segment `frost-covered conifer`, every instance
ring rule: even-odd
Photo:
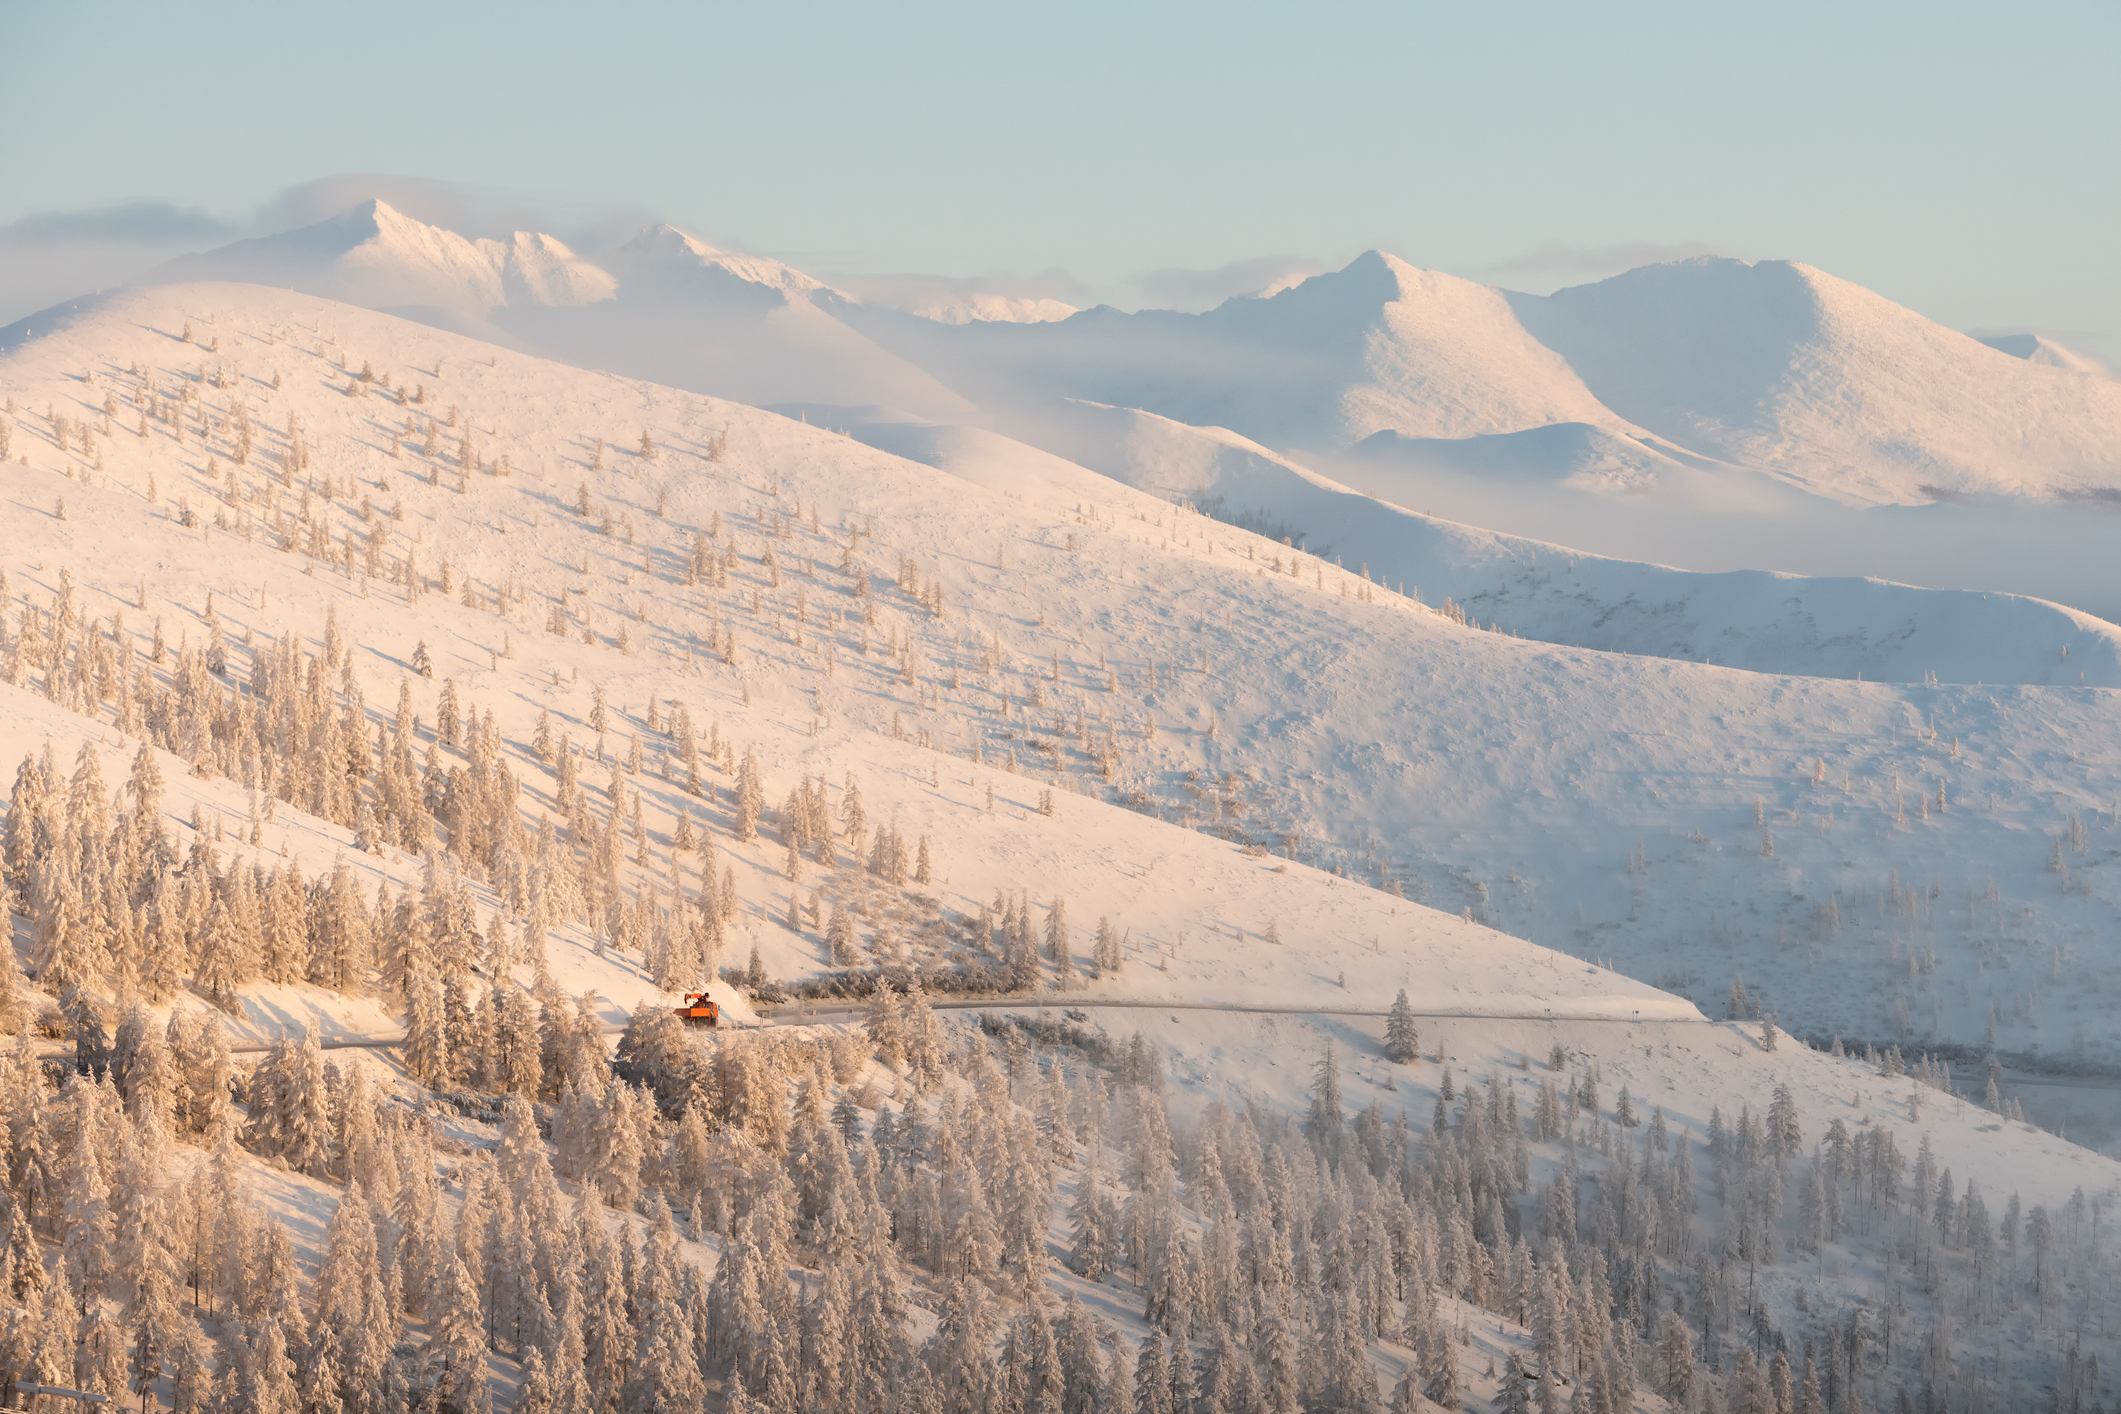
[[[868,1039],[882,1061],[894,1069],[902,1068],[906,1061],[904,1028],[899,996],[888,982],[880,980],[871,999],[865,1023]]]
[[[1055,893],[1052,903],[1046,908],[1046,956],[1048,961],[1064,965],[1068,962],[1069,946],[1068,921],[1068,901]]]
[[[432,1303],[437,1309],[421,1359],[423,1383],[435,1407],[454,1410],[462,1414],[490,1414],[493,1405],[486,1375],[483,1309],[479,1293],[460,1258],[452,1253],[445,1255],[439,1287]]]
[[[850,912],[842,902],[836,901],[827,928],[826,939],[832,963],[845,966],[855,961],[858,941]]]
[[[1336,1152],[1343,1138],[1345,1121],[1339,1077],[1339,1067],[1332,1046],[1328,1042],[1314,1066],[1311,1104],[1305,1120],[1305,1130],[1315,1144],[1328,1153]]]
[[[1070,1257],[1073,1268],[1088,1280],[1100,1281],[1113,1270],[1116,1254],[1117,1215],[1111,1200],[1102,1190],[1098,1166],[1094,1154],[1089,1164],[1078,1177],[1076,1196],[1071,1208],[1073,1242]]]
[[[408,1015],[405,1057],[407,1068],[414,1078],[432,1089],[449,1084],[453,1069],[446,1028],[445,1010],[441,985],[431,977],[413,974],[408,981]]]
[[[126,1254],[131,1293],[119,1317],[130,1347],[129,1390],[146,1394],[193,1336],[193,1328],[178,1304],[175,1262],[171,1252],[175,1235],[169,1228],[166,1204],[150,1185],[128,1209],[129,1232],[120,1232],[121,1242]]]
[[[246,1139],[257,1151],[276,1157],[297,1172],[322,1176],[330,1159],[333,1133],[331,1118],[332,1103],[320,1046],[314,1030],[305,1024],[297,1040],[278,1040],[252,1077]]]
[[[70,1114],[72,1141],[62,1175],[60,1214],[65,1268],[71,1288],[90,1300],[102,1295],[112,1276],[114,1229],[109,1187],[105,1177],[108,1109],[106,1089],[77,1075],[70,1079],[62,1101]]]
[[[1121,938],[1114,928],[1108,916],[1101,916],[1092,949],[1092,976],[1099,978],[1119,973],[1122,966]]]
[[[1531,1414],[1533,1376],[1524,1364],[1518,1352],[1512,1349],[1505,1357],[1495,1404],[1498,1414]]]
[[[1387,1019],[1384,1041],[1384,1053],[1389,1060],[1399,1064],[1411,1063],[1420,1057],[1420,1037],[1417,1023],[1405,989],[1401,989],[1397,994]]]
[[[764,787],[755,751],[747,747],[739,769],[736,790],[736,838],[743,843],[758,839],[758,822],[764,803]]]

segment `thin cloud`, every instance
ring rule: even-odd
[[[1597,247],[1574,246],[1560,241],[1548,241],[1531,251],[1487,266],[1487,273],[1498,275],[1568,275],[1612,273],[1648,265],[1712,256],[1727,256],[1734,253],[1702,242],[1659,243],[1633,242]]]
[[[238,228],[197,208],[180,208],[170,204],[142,202],[78,211],[49,211],[28,214],[0,229],[0,245],[78,242],[161,245],[190,242],[227,240]]]
[[[132,203],[92,209],[30,213],[0,228],[0,326],[90,291],[124,284],[143,271],[179,254],[220,244],[242,233],[238,225],[202,211],[161,203]]]

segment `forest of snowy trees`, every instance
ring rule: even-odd
[[[69,625],[64,595],[51,615],[62,653],[24,654],[40,630],[26,618],[15,662],[45,671],[45,691],[93,712],[107,690],[119,724],[254,789],[250,822],[195,819],[181,851],[164,816],[157,752],[142,744],[114,790],[92,744],[64,771],[48,750],[21,762],[0,845],[12,907],[29,919],[31,975],[0,956],[0,1019],[20,1037],[6,1072],[8,1360],[25,1377],[227,1411],[483,1409],[489,1354],[521,1410],[872,1409],[1244,1414],[1458,1405],[1475,1312],[1523,1330],[1495,1372],[1496,1407],[1620,1411],[1649,1389],[1683,1406],[1761,1414],[2008,1407],[2033,1387],[2080,1411],[2099,1398],[2099,1362],[2063,1330],[2103,1316],[2112,1275],[2096,1244],[2103,1200],[1997,1213],[1883,1125],[1802,1135],[1789,1097],[1690,1137],[1561,1054],[1465,1090],[1443,1069],[1426,1126],[1373,1105],[1350,1118],[1328,1053],[1305,1117],[1213,1107],[1188,1129],[1169,1116],[1150,1046],[1036,1047],[1021,1028],[951,1028],[927,1007],[920,968],[854,965],[837,987],[872,997],[863,1031],[701,1039],[656,1006],[637,1011],[613,1058],[592,1005],[561,992],[544,955],[551,927],[580,917],[667,986],[711,969],[736,908],[734,871],[713,868],[710,823],[741,841],[777,826],[788,858],[790,924],[818,931],[837,964],[865,961],[846,901],[802,907],[800,876],[853,859],[887,893],[927,883],[930,850],[865,817],[858,784],[804,780],[769,821],[756,762],[715,732],[707,754],[732,780],[724,806],[701,781],[689,717],[649,710],[703,816],[680,816],[666,861],[653,859],[625,758],[598,792],[543,723],[531,751],[553,761],[552,811],[533,831],[493,722],[446,690],[427,741],[403,694],[395,719],[370,723],[334,628],[307,662],[287,638],[253,651],[250,691],[230,690],[210,648],[175,651],[169,677],[102,669],[109,634]],[[314,1035],[284,1041],[246,1068],[210,1014],[255,980],[383,995],[407,1017],[404,1070],[429,1096],[327,1061]],[[983,960],[927,984],[1066,988],[1076,971],[1064,901],[1004,895],[954,926]],[[373,846],[421,853],[421,888],[365,898],[345,860],[313,880],[257,851],[272,800],[319,813]],[[1790,1329],[1761,1295],[1762,1273],[1823,1263],[1833,1247],[1870,1253],[1877,1289],[1852,1313]],[[340,1193],[319,1272],[305,1283],[284,1225],[243,1198],[245,1153]],[[1384,1034],[1389,1061],[1428,1066],[1403,996]],[[1120,931],[1098,920],[1091,967],[1118,970]],[[1061,1265],[1113,1301],[1056,1300]],[[496,1121],[491,1153],[460,1138],[463,1114]],[[70,1040],[66,1064],[39,1057],[38,1030]]]
[[[2112,1276],[2094,1238],[2102,1203],[1996,1213],[1920,1148],[1911,1163],[1888,1128],[1802,1135],[1789,1095],[1696,1137],[1600,1104],[1592,1070],[1501,1073],[1460,1089],[1444,1071],[1432,1124],[1345,1105],[1333,1052],[1319,1056],[1307,1114],[1211,1106],[1190,1126],[1172,1121],[1153,1047],[1039,1048],[1022,1028],[947,1028],[920,999],[882,990],[863,1029],[701,1039],[660,1009],[637,1012],[613,1065],[588,1014],[549,1008],[524,1055],[437,1098],[326,1059],[313,1036],[281,1044],[246,1073],[193,1011],[155,1028],[136,1002],[93,1059],[42,1061],[27,1030],[0,1067],[6,1153],[5,1361],[21,1378],[220,1411],[475,1410],[492,1407],[488,1356],[520,1411],[841,1410],[1246,1414],[1458,1407],[1473,1322],[1522,1329],[1497,1370],[1496,1409],[1620,1411],[1651,1389],[1680,1407],[1748,1413],[2029,1407],[2089,1409],[2101,1385],[2097,1360],[2063,1336],[2103,1319]],[[1927,1326],[1898,1293],[1807,1330],[1777,1329],[1753,1295],[1765,1271],[1869,1241],[1893,1286],[1929,1299]],[[336,1195],[314,1275],[305,1279],[284,1224],[245,1193],[246,1152]],[[1953,1330],[2012,1331],[2030,1317],[2055,1329],[2019,1371],[1953,1360]],[[465,1108],[493,1116],[492,1141],[466,1144]]]

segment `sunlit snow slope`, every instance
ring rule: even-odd
[[[152,613],[197,612],[209,587],[234,630],[314,634],[332,594],[369,654],[370,701],[394,692],[421,639],[518,742],[549,705],[582,741],[590,683],[637,719],[649,694],[687,696],[736,743],[755,742],[777,802],[801,770],[839,781],[853,759],[902,762],[887,797],[914,829],[916,813],[970,810],[990,778],[1019,810],[1056,790],[1060,825],[1027,822],[945,865],[955,888],[1067,894],[1076,918],[1133,910],[1175,941],[1175,968],[1277,926],[1320,952],[1319,986],[1366,935],[1388,973],[1401,903],[1367,885],[1391,886],[1448,914],[1596,958],[1713,1006],[1739,971],[1789,1027],[1817,1032],[2121,1055],[2101,991],[2121,983],[2098,941],[2112,925],[2110,805],[2121,792],[2107,689],[1920,686],[1789,678],[1547,645],[1463,625],[1280,543],[1077,470],[983,485],[799,421],[478,346],[431,328],[252,286],[169,287],[57,311],[1,335],[0,385],[17,402],[15,448],[30,460],[5,508],[10,543],[37,547],[10,579],[15,593],[43,601],[64,568],[110,608],[133,604],[145,575]],[[364,544],[389,522],[374,577],[282,550],[273,526],[306,513]],[[1173,891],[1152,884],[1121,888],[1160,847],[1192,879],[1208,830],[1255,883]],[[1093,842],[1121,818],[1114,804],[1161,817],[1138,844],[1101,845],[1105,865],[1039,849],[1040,830],[1080,830]],[[435,595],[409,615],[388,568],[414,551],[425,575],[447,563],[474,605]],[[1314,930],[1297,863],[1340,869],[1331,894],[1364,900],[1361,917]],[[260,430],[258,464],[236,474],[240,507],[205,467],[224,472],[231,405],[238,399]],[[186,441],[134,432],[136,391],[170,405],[189,392]],[[696,535],[709,534],[730,575],[717,591],[682,584]],[[764,930],[771,962],[791,973],[817,964],[816,939]],[[278,462],[291,412],[314,458],[303,484],[279,485]],[[118,406],[111,432],[77,433],[62,456],[43,411],[100,429],[103,397]],[[351,388],[365,363],[390,384],[426,390],[417,404]],[[763,916],[786,912],[761,862],[754,899]],[[644,791],[652,811],[682,804],[675,790]],[[460,417],[421,452],[428,420]],[[200,526],[185,532],[172,517],[187,500]],[[857,570],[871,579],[868,605],[855,595]],[[128,612],[128,632],[146,632],[146,613]]]

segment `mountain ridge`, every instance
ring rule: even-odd
[[[620,366],[637,376],[756,403],[899,405],[920,417],[964,421],[973,408],[999,418],[1062,398],[1133,407],[1195,426],[1219,426],[1299,458],[1331,457],[1382,433],[1432,443],[1513,436],[1568,424],[1594,429],[1615,446],[1662,444],[1630,455],[1634,470],[1579,481],[1612,494],[1656,493],[1659,479],[1642,455],[1689,463],[1707,475],[1765,475],[1840,505],[1920,505],[1942,496],[2002,495],[2021,499],[2101,492],[2121,482],[2121,382],[2088,376],[2089,362],[2039,339],[2007,351],[1937,325],[1851,282],[1784,260],[1745,261],[1715,256],[1641,267],[1613,278],[1532,297],[1417,266],[1370,249],[1338,269],[1200,313],[1066,308],[965,294],[943,299],[929,315],[865,300],[769,257],[721,250],[668,224],[651,225],[595,260],[545,234],[472,241],[371,200],[344,217],[182,258],[148,278],[228,278],[283,285],[416,318],[585,366]],[[1443,460],[1492,467],[1497,475],[1534,470],[1504,446]]]

